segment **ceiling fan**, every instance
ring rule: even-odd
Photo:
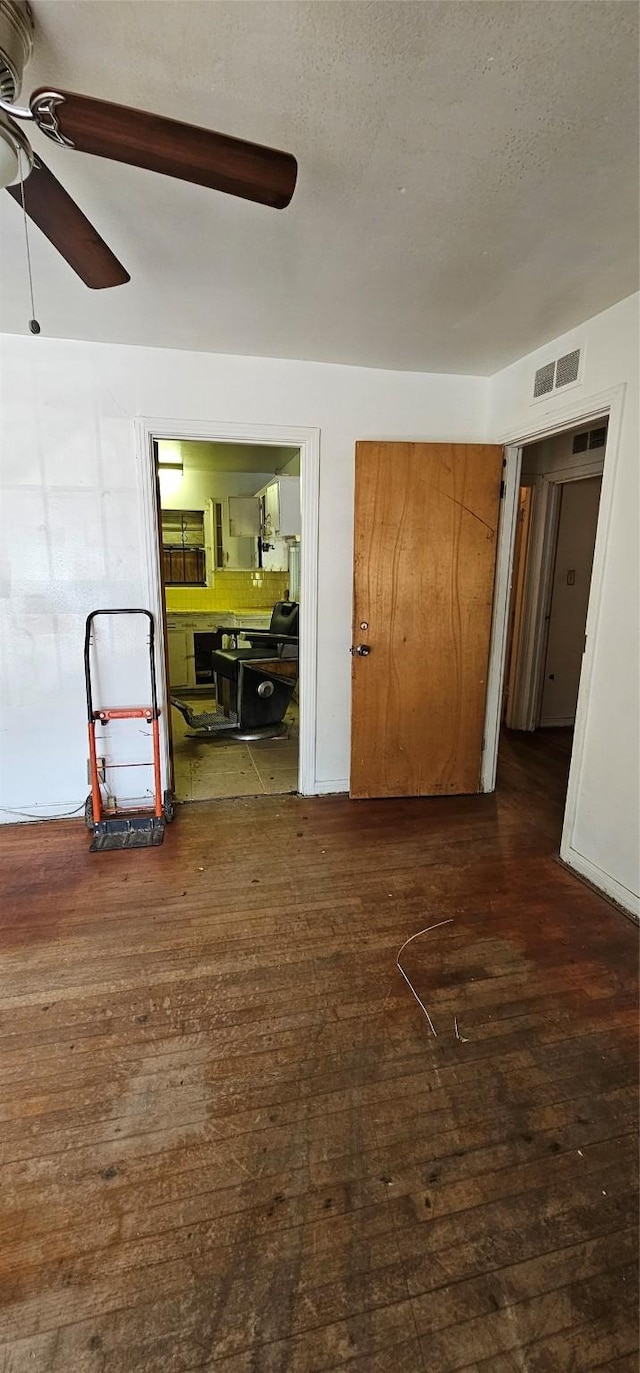
[[[120,285],[131,278],[66,190],[34,151],[18,121],[29,121],[56,144],[160,173],[280,209],[289,205],[295,187],[298,165],[291,154],[147,112],[63,90],[39,88],[31,96],[28,107],[19,107],[15,102],[20,92],[23,71],[33,53],[33,25],[27,0],[0,0],[0,183],[21,206],[24,193],[24,210],[86,284],[97,289]]]

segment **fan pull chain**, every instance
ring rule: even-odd
[[[26,212],[24,194],[24,182],[22,170],[22,154],[19,158],[21,199],[23,215],[29,286],[31,309],[31,317],[29,321],[29,329],[32,334],[37,335],[41,333],[41,327],[38,321],[35,317],[35,311],[32,268],[30,250],[28,227],[28,220]]]

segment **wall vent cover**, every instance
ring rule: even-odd
[[[554,388],[554,382],[556,363],[552,362],[539,368],[535,374],[534,389],[533,394],[535,399],[551,392]]]
[[[607,434],[607,426],[606,424],[590,431],[583,431],[574,435],[572,443],[572,453],[575,454],[605,446]]]
[[[581,357],[581,349],[579,348],[561,356],[556,360],[545,364],[536,370],[534,379],[533,396],[534,400],[577,382],[579,378]]]
[[[564,386],[576,381],[578,377],[580,357],[580,350],[577,349],[559,358],[557,362],[555,384],[556,388]]]

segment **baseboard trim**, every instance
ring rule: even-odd
[[[330,780],[322,780],[316,779],[314,785],[313,795],[343,794],[349,792],[349,783],[348,779]]]
[[[566,851],[560,851],[560,862],[598,892],[610,900],[626,914],[640,922],[640,897],[571,847],[567,847]]]
[[[36,824],[48,821],[75,819],[84,821],[84,802],[74,808],[72,802],[55,804],[42,804],[35,802],[33,804],[18,808],[0,807],[0,824]]]

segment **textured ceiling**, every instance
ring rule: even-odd
[[[403,0],[257,0],[35,0],[36,50],[22,95],[38,84],[59,85],[178,117],[293,151],[300,162],[299,181],[290,209],[277,212],[153,174],[54,147],[39,135],[37,147],[131,272],[131,284],[97,294],[86,289],[34,228],[32,235],[37,314],[47,335],[412,369],[487,374],[627,295],[637,286],[637,6],[624,0],[485,0],[407,3]],[[30,314],[21,213],[8,195],[0,195],[2,327],[25,333]]]

